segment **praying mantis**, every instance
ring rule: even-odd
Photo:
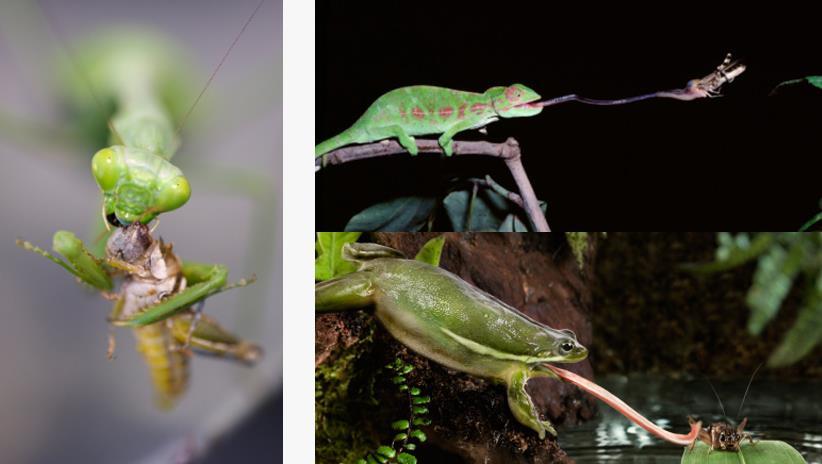
[[[169,101],[182,78],[166,79],[176,57],[165,49],[162,41],[134,35],[100,37],[94,47],[87,49],[75,48],[69,54],[78,70],[75,81],[66,85],[90,89],[96,102],[85,100],[91,107],[90,113],[100,113],[110,101],[116,109],[108,124],[110,145],[97,151],[91,162],[93,176],[103,195],[102,208],[105,226],[112,230],[104,257],[69,231],[58,231],[54,236],[54,249],[67,259],[63,260],[22,239],[18,244],[59,264],[81,282],[117,301],[109,322],[116,326],[136,327],[138,341],[154,373],[154,364],[161,362],[169,364],[170,377],[178,377],[185,350],[189,347],[250,363],[259,358],[260,349],[236,338],[199,313],[204,299],[233,287],[226,284],[227,266],[181,262],[163,242],[153,238],[149,226],[160,215],[179,208],[190,199],[191,185],[181,169],[170,162],[179,144],[180,127],[187,114],[180,112],[180,105],[192,106],[193,100],[181,104]],[[160,404],[170,406],[184,389],[170,381],[155,378]],[[165,339],[162,355],[150,351],[151,337]],[[155,297],[153,304],[129,306],[129,298]],[[143,252],[126,259],[122,254],[123,249],[144,246]],[[124,275],[125,283],[116,295],[112,277]],[[171,288],[164,288],[166,278],[173,284]],[[244,286],[249,280],[242,280],[233,286]],[[143,286],[139,292],[134,289],[139,282]],[[167,268],[158,274],[157,266]],[[257,12],[263,2],[256,3]],[[125,234],[139,229],[139,233]]]

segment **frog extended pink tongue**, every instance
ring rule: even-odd
[[[554,366],[549,364],[543,364],[562,379],[575,385],[591,394],[604,402],[622,414],[630,420],[650,433],[662,439],[672,443],[684,446],[689,445],[697,438],[701,428],[701,422],[692,423],[690,432],[686,435],[673,433],[665,430],[655,424],[608,391],[595,383],[569,371]]]

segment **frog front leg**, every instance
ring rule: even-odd
[[[544,376],[524,366],[512,372],[507,382],[508,403],[512,413],[517,420],[524,425],[536,431],[541,439],[545,439],[545,432],[547,431],[552,435],[556,436],[556,432],[550,421],[542,421],[530,396],[526,391],[525,386],[528,380],[534,376]]]
[[[333,312],[366,307],[374,303],[374,287],[370,274],[363,272],[355,272],[337,278],[321,282],[315,283],[315,311],[320,312]]]

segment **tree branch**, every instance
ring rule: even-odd
[[[524,204],[523,207],[535,231],[542,232],[549,232],[550,228],[545,217],[541,211],[535,194],[521,161],[521,152],[518,142],[513,138],[508,138],[504,143],[495,143],[484,141],[453,141],[453,152],[454,156],[471,155],[481,155],[502,158],[508,167],[516,183]],[[385,140],[380,142],[342,147],[315,159],[315,172],[328,165],[337,165],[359,160],[408,153],[396,140]],[[437,140],[416,139],[416,143],[421,153],[444,153]]]

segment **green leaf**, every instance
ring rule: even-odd
[[[410,394],[414,396],[419,395],[421,392],[420,388],[414,387],[410,389]]]
[[[412,409],[413,414],[418,415],[423,415],[428,413],[428,408],[427,408],[423,406],[413,406]]]
[[[529,231],[528,227],[514,214],[512,213],[507,215],[500,225],[497,231],[500,232],[527,232]]]
[[[391,379],[394,384],[400,384],[405,383],[406,379],[405,377],[401,376],[396,376]]]
[[[413,419],[413,425],[419,426],[420,425],[426,426],[431,424],[431,419],[423,417],[418,417]]]
[[[809,220],[804,224],[802,226],[799,230],[799,232],[802,232],[810,230],[813,226],[820,222],[822,222],[822,211],[815,216]]]
[[[374,455],[369,454],[367,457],[367,464],[379,464]]]
[[[425,227],[437,203],[436,199],[432,197],[423,197],[410,196],[397,198],[373,205],[354,215],[345,227],[345,231],[419,231]]]
[[[415,464],[417,463],[417,459],[412,455],[407,453],[400,453],[397,457],[397,462],[400,464]]]
[[[394,436],[393,441],[397,442],[400,441],[404,440],[409,436],[405,433],[399,433]]]
[[[376,453],[383,456],[387,458],[394,458],[396,455],[396,450],[388,446],[379,446],[381,447],[377,448]]]
[[[478,190],[477,195],[473,197],[473,189],[453,191],[445,198],[443,202],[454,231],[497,231],[503,220],[510,213],[512,203],[494,191],[486,189]]]
[[[704,264],[698,263],[693,263],[682,265],[682,269],[697,273],[710,273],[722,271],[735,268],[758,257],[769,249],[775,238],[773,234],[767,233],[760,233],[751,241],[746,234],[740,234],[736,236],[726,233],[719,233],[718,236],[719,245],[716,252],[716,261]]]
[[[315,260],[315,280],[320,281],[328,280],[342,275],[356,271],[357,265],[351,262],[343,260],[342,255],[342,249],[344,244],[354,242],[362,235],[358,232],[318,232],[315,247],[318,256]]]
[[[401,384],[403,385],[399,385],[398,390],[402,392],[408,390],[408,388],[409,388],[407,384]]]
[[[356,461],[356,464],[368,464],[368,461],[367,463],[366,459],[361,458]]]
[[[410,437],[415,438],[421,442],[426,442],[427,438],[426,434],[420,430],[416,429],[410,432]]]
[[[416,448],[416,444],[412,443],[407,443],[405,446],[406,449],[411,450],[415,450]]]
[[[406,364],[400,369],[400,373],[402,374],[406,374],[414,370],[414,368],[412,365]]]
[[[441,235],[428,241],[420,250],[415,257],[416,260],[430,264],[434,266],[439,266],[442,250],[445,243],[445,235]]]
[[[418,396],[420,397],[416,397],[412,398],[412,404],[416,405],[421,404],[426,404],[430,402],[430,397],[428,396]]]
[[[397,421],[396,421],[391,424],[391,428],[394,430],[407,430],[410,426],[410,424],[408,420],[399,420]]]
[[[786,443],[781,441],[761,440],[752,445],[747,442],[743,443],[739,452],[717,451],[719,450],[710,451],[710,447],[706,444],[698,441],[692,450],[685,450],[681,460],[681,464],[807,464],[799,452]]]
[[[805,78],[807,82],[814,86],[818,88],[822,88],[822,76],[809,76]]]
[[[753,283],[746,297],[746,301],[751,308],[752,312],[748,322],[748,331],[754,335],[758,335],[763,330],[765,325],[775,316],[792,286],[794,279],[799,272],[808,247],[804,240],[796,239],[789,246],[787,251],[780,245],[774,245],[766,253],[760,257]]]
[[[769,367],[780,367],[789,365],[794,363],[810,352],[818,343],[822,342],[822,270],[818,270],[816,278],[806,291],[803,304],[800,308],[796,321],[787,334],[778,348],[773,352],[768,361]]]

